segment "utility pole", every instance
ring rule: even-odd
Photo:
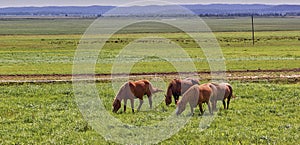
[[[253,46],[255,44],[255,40],[253,39],[255,39],[254,32],[255,31],[254,28],[254,16],[253,15],[251,16],[252,22],[252,36]]]

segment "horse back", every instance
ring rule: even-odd
[[[199,88],[199,93],[200,91],[199,96],[199,102],[209,102],[211,95],[212,97],[213,91],[210,86],[209,84],[202,84],[204,85],[200,85]]]
[[[199,85],[199,81],[195,79],[188,78],[181,81],[181,94],[185,93],[189,88],[195,85]]]
[[[194,85],[198,84],[199,86],[199,81],[195,79],[188,78],[183,80],[178,79],[174,79],[170,82],[168,87],[168,91],[171,90],[174,97],[175,96],[179,96],[184,94],[188,89]]]
[[[200,83],[198,79],[191,78],[187,78],[182,80],[184,82],[189,82],[193,85],[197,85],[196,84],[200,85]]]
[[[140,99],[143,99],[143,97],[146,93],[147,95],[151,94],[150,90],[149,89],[150,82],[147,80],[138,80],[140,81],[133,82],[129,82],[130,87],[131,91],[134,95],[136,97]]]
[[[232,96],[232,88],[230,84],[226,83],[221,83],[219,84],[215,83],[211,83],[213,85],[212,87],[214,91],[215,95],[215,99],[220,100],[222,100],[228,98]]]

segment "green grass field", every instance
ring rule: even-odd
[[[299,97],[300,91],[299,84],[249,83],[232,82],[237,98],[231,101],[230,110],[223,110],[220,101],[218,105],[221,110],[207,129],[202,132],[199,129],[199,124],[203,117],[196,115],[176,134],[170,138],[160,143],[163,144],[296,144],[300,141],[299,131],[300,127],[299,120]],[[83,118],[76,105],[71,84],[25,84],[23,85],[15,85],[1,86],[0,93],[0,115],[1,119],[0,140],[0,144],[36,144],[34,143],[49,144],[106,144],[104,138],[99,135]],[[132,114],[130,110],[124,114],[120,109],[118,114],[111,114],[122,121],[131,125],[144,126],[157,123],[167,117],[176,108],[173,104],[169,107],[165,106],[162,92],[154,98],[156,108],[152,110],[139,112]],[[111,112],[111,103],[114,96],[112,89],[109,83],[98,83],[99,93],[102,100],[107,111]],[[149,103],[145,102],[143,107],[147,108]],[[195,114],[199,113],[198,107],[196,110]],[[203,106],[207,111],[207,105]],[[186,108],[186,112],[191,111]],[[114,143],[110,140],[109,143]]]
[[[93,22],[93,19],[66,19],[58,18],[48,19],[44,18],[36,19],[24,19],[2,18],[0,25],[0,59],[1,65],[0,74],[68,74],[72,73],[72,68],[75,52],[81,37],[86,28]],[[256,18],[256,45],[252,47],[250,26],[247,18],[220,19],[214,18],[204,18],[203,20],[210,26],[219,43],[225,57],[227,70],[246,70],[269,69],[284,69],[297,68],[296,64],[300,63],[300,50],[299,52],[300,38],[300,18]],[[172,33],[179,31],[171,27],[155,23],[141,23],[132,27],[126,28],[120,32],[123,34],[116,34],[112,36],[99,55],[95,72],[98,73],[110,73],[113,62],[120,50],[136,39],[146,37],[161,37],[166,38],[179,45],[188,53],[195,63],[198,71],[209,71],[209,67],[205,57],[201,49],[195,43],[192,39],[183,33]],[[131,72],[172,72],[176,71],[170,64],[163,61],[158,61],[154,62],[143,62],[134,66]],[[109,23],[107,23],[105,29],[109,29]],[[147,64],[147,68],[143,67]],[[112,22],[117,21],[113,19]]]
[[[0,59],[1,65],[0,74],[71,74],[75,51],[79,42],[80,35],[7,35],[2,35],[0,38]],[[250,40],[251,34],[247,32],[216,32],[214,33],[218,40],[226,60],[226,64],[227,70],[241,70],[274,69],[285,69],[298,68],[296,64],[300,64],[300,52],[299,45],[300,31],[282,31],[270,32],[256,32],[256,43],[254,47]],[[122,48],[129,44],[136,38],[152,36],[159,36],[166,37],[182,47],[189,55],[195,63],[198,71],[209,71],[209,67],[205,57],[202,51],[198,46],[182,33],[155,33],[153,34],[116,34],[111,39],[118,42],[112,43],[107,43],[99,55],[95,72],[98,73],[110,73],[114,60]],[[154,62],[150,59],[135,65],[131,72],[172,72],[176,71],[173,66],[163,60],[157,60]],[[171,57],[169,59],[175,59]],[[144,67],[146,64],[147,68]],[[183,57],[182,59],[187,59]]]
[[[0,34],[9,34],[13,35],[26,34],[31,34],[35,35],[40,34],[48,35],[55,34],[83,34],[85,31],[94,20],[95,19],[76,19],[66,18],[68,19],[60,18],[38,18],[34,19],[18,18],[0,18]],[[251,17],[244,17],[240,18],[202,18],[207,24],[214,32],[232,32],[251,31]],[[300,29],[300,18],[262,18],[258,17],[260,18],[255,18],[255,29],[258,31],[292,31]],[[147,24],[143,24],[139,26],[142,30],[146,30],[154,32],[168,32],[172,31],[178,32],[178,30],[172,29],[165,30],[165,27],[153,29],[153,26]],[[144,32],[139,29],[133,28],[135,29],[130,29],[122,33]],[[107,24],[108,26],[111,24]]]
[[[300,93],[299,82],[293,84],[282,81],[278,83],[261,80],[256,83],[237,81],[231,82],[237,99],[232,100],[229,110],[223,110],[220,101],[218,106],[220,110],[206,130],[199,131],[199,123],[203,120],[202,116],[195,115],[178,133],[163,141],[159,144],[289,144],[293,145],[300,143],[299,100]],[[75,100],[72,84],[68,83],[39,84],[35,83],[14,84],[0,83],[0,144],[116,144],[112,141],[107,141],[97,133],[80,112]],[[84,31],[92,23],[94,19],[20,19],[0,18],[0,75],[35,74],[72,74],[72,69],[75,52]],[[299,68],[300,60],[300,18],[255,18],[256,26],[255,46],[252,45],[250,27],[250,18],[221,19],[211,18],[203,18],[213,31],[218,41],[224,56],[227,70],[262,70],[273,69],[277,70]],[[137,28],[128,28],[118,34],[113,35],[102,50],[98,57],[95,73],[111,73],[112,66],[121,49],[130,44],[136,39],[153,36],[167,38],[183,48],[196,65],[197,71],[210,71],[208,63],[204,54],[191,38],[175,29],[156,24],[157,29],[152,29],[151,25],[143,23]],[[96,83],[97,88],[106,110],[112,115],[121,121],[132,125],[143,126],[157,123],[163,120],[175,110],[175,104],[167,108],[163,101],[163,93],[159,93],[154,99],[155,109],[148,111],[143,111],[132,114],[129,108],[125,114],[121,109],[118,114],[111,113],[112,100],[114,96],[111,83]],[[131,71],[136,73],[149,72],[176,72],[175,68],[167,61],[153,56],[146,56],[143,60],[135,64]],[[186,67],[186,57],[170,57],[171,60],[178,60],[179,67]],[[125,56],[130,60],[136,60],[135,56],[129,54]],[[251,71],[251,76],[261,75]],[[148,108],[147,100],[142,107]],[[145,43],[149,46],[152,42],[138,42]],[[163,84],[162,89],[166,88],[167,84]],[[163,78],[168,82],[170,78]],[[281,72],[276,75],[286,74]],[[293,75],[292,71],[287,75]],[[195,113],[199,113],[198,107]]]

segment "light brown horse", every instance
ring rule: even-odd
[[[189,88],[183,95],[181,100],[179,100],[178,104],[177,102],[176,115],[180,115],[185,109],[186,108],[186,104],[188,103],[190,104],[191,112],[192,116],[194,113],[194,109],[198,104],[200,111],[200,113],[203,114],[204,112],[202,107],[202,103],[206,103],[208,106],[208,108],[211,115],[213,113],[211,107],[210,97],[213,95],[213,91],[211,87],[211,84],[203,84],[201,85],[195,85]]]
[[[212,106],[213,106],[213,110],[216,111],[216,107],[217,103],[218,100],[222,100],[224,108],[224,109],[228,109],[229,107],[229,105],[231,97],[233,97],[233,90],[231,85],[227,83],[221,83],[219,84],[215,83],[211,83],[213,85],[212,87],[214,94],[211,98]],[[225,99],[227,99],[227,108],[226,106]]]
[[[122,85],[119,91],[114,100],[113,105],[113,112],[117,112],[121,106],[121,101],[124,100],[124,112],[126,112],[126,108],[127,100],[129,99],[131,103],[132,112],[134,112],[134,99],[138,98],[140,101],[140,103],[137,110],[139,111],[143,103],[143,96],[145,95],[149,96],[148,97],[150,108],[152,108],[152,94],[159,92],[162,92],[162,90],[155,88],[152,85],[148,80],[138,80],[140,81],[131,82],[127,82]]]
[[[165,102],[167,106],[171,104],[172,100],[172,98],[171,96],[173,95],[175,103],[175,105],[177,104],[179,97],[180,96],[186,92],[190,87],[196,84],[200,85],[199,84],[199,81],[197,79],[187,78],[183,80],[178,79],[174,79],[170,82],[168,86],[166,95],[165,96]]]

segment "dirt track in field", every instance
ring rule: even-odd
[[[271,70],[257,70],[235,71],[227,71],[226,76],[229,81],[239,80],[242,81],[277,81],[300,82],[300,67],[295,69],[291,69]],[[18,75],[0,75],[0,84],[17,83],[57,83],[61,82],[63,83],[68,82],[72,82],[73,74],[27,74],[29,75],[23,74]],[[130,79],[152,78],[156,77],[166,79],[170,79],[178,77],[180,75],[174,71],[169,73],[133,73],[129,75]],[[101,82],[102,81],[109,81],[113,78],[127,78],[126,74],[113,74],[115,75],[107,74],[95,74],[95,81]],[[197,72],[197,74],[201,80],[210,80],[211,78],[210,72]],[[80,78],[88,80],[94,80],[92,79],[88,79],[93,77],[93,75],[77,75],[76,78]],[[179,73],[184,76],[189,77],[195,76],[195,73],[187,73],[183,72]]]

